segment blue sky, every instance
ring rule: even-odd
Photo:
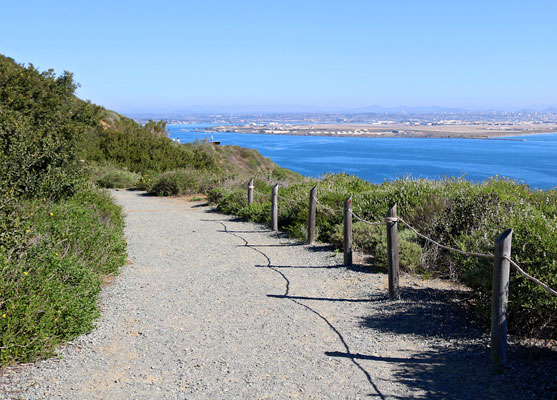
[[[557,1],[551,1],[372,1],[301,1],[164,1],[16,1],[0,0],[0,52],[22,63],[32,63],[40,69],[54,68],[56,72],[71,71],[82,86],[77,92],[80,97],[122,112],[160,112],[186,109],[191,106],[222,107],[274,106],[292,108],[296,105],[344,109],[369,106],[428,105],[475,108],[512,108],[535,105],[557,106]]]

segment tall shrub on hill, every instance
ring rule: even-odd
[[[0,193],[5,194],[9,192],[14,196],[28,198],[46,197],[55,199],[74,194],[80,181],[82,170],[76,156],[76,144],[81,135],[98,122],[100,108],[75,98],[74,93],[77,86],[73,81],[72,73],[67,72],[57,77],[52,70],[40,72],[31,65],[26,68],[17,64],[11,59],[0,55],[0,175],[2,179],[0,186]]]
[[[108,162],[121,168],[125,168],[130,171],[144,174],[150,172],[164,172],[172,169],[189,168],[208,170],[214,170],[217,166],[214,155],[207,146],[198,146],[191,144],[180,145],[169,140],[164,132],[164,124],[150,122],[144,126],[140,126],[132,120],[121,116],[114,120],[87,132],[81,143],[80,148],[83,158],[91,161]]]

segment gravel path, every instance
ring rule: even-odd
[[[455,289],[441,283],[403,278],[403,300],[391,302],[386,299],[387,276],[356,267],[348,269],[338,265],[343,261],[324,246],[306,246],[269,232],[268,228],[214,213],[210,207],[177,199],[148,197],[139,192],[113,191],[113,195],[126,210],[130,260],[113,283],[103,290],[101,306],[103,312],[96,329],[61,348],[57,357],[27,365],[5,368],[0,376],[0,398],[19,399],[315,399],[403,398],[458,399],[552,398],[555,392],[555,374],[557,363],[553,354],[534,354],[534,362],[525,358],[521,348],[511,350],[511,364],[504,374],[494,374],[489,362],[486,333],[477,328],[455,295]]]

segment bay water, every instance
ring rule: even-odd
[[[467,139],[337,137],[303,136],[197,132],[192,129],[212,126],[208,124],[192,124],[188,125],[169,125],[170,137],[183,143],[212,138],[224,145],[235,145],[256,149],[264,156],[269,158],[282,167],[296,171],[306,176],[317,177],[327,173],[346,173],[356,175],[373,183],[407,177],[425,178],[460,177],[476,182],[487,179],[492,176],[507,177],[539,189],[552,189],[557,187],[557,133],[551,134],[516,136],[524,141]]]

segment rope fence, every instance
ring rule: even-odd
[[[413,231],[416,235],[429,242],[437,246],[446,250],[452,251],[467,256],[473,256],[483,258],[494,258],[494,254],[487,254],[472,252],[468,252],[458,249],[444,245],[422,234],[404,220],[398,216],[397,220],[401,222],[408,228]]]
[[[557,296],[557,291],[553,289],[547,285],[536,278],[527,273],[514,261],[509,257],[508,256],[504,256],[505,259],[509,261],[512,266],[514,266],[517,271],[524,276],[534,282],[541,286],[549,292]]]
[[[396,204],[389,210],[383,221],[369,221],[353,212],[352,207],[352,195],[345,201],[343,209],[335,209],[322,204],[317,197],[317,186],[311,189],[309,199],[308,226],[308,243],[313,244],[315,239],[316,207],[332,213],[343,213],[344,237],[344,264],[348,266],[352,265],[352,217],[365,224],[375,226],[385,225],[387,230],[387,240],[389,287],[389,299],[400,299],[399,279],[398,221],[422,239],[442,249],[467,256],[494,260],[493,279],[491,346],[491,357],[497,368],[501,368],[506,362],[507,332],[507,311],[510,270],[510,266],[514,267],[519,274],[542,287],[551,294],[557,296],[557,291],[526,272],[510,257],[512,234],[512,229],[507,230],[497,238],[493,254],[466,251],[445,245],[421,233],[402,218],[397,216],[397,208]],[[270,195],[272,206],[272,223],[273,231],[278,231],[278,199],[297,204],[300,200],[290,199],[278,194],[278,184],[274,186],[271,194],[264,194],[255,190],[252,178],[248,185],[248,204],[251,205],[253,201],[253,193],[266,197]]]
[[[351,210],[350,209],[350,213],[359,221],[366,224],[374,226],[381,225],[386,225],[387,223],[392,221],[387,221],[373,222],[366,220],[356,214]]]
[[[317,198],[315,200],[317,205],[324,209],[333,213],[341,213],[344,211],[341,209],[333,209],[326,206],[319,202]]]
[[[440,248],[467,256],[491,259],[495,258],[495,254],[489,254],[465,251],[439,243],[439,242],[421,233],[401,217],[386,217],[384,221],[369,221],[356,214],[351,208],[349,212],[356,220],[369,225],[376,226],[385,225],[389,223],[400,222],[409,229],[414,232],[417,236],[434,245]],[[536,278],[527,273],[513,260],[507,256],[503,256],[520,274],[541,286],[552,294],[557,296],[557,290],[553,289]],[[344,210],[340,209],[334,209],[324,205],[315,196],[314,200],[317,206],[332,213],[343,213]],[[296,203],[302,201],[284,197],[284,196],[277,194],[278,198],[292,203]],[[263,196],[270,196],[270,194],[265,194],[255,190],[253,186],[250,186],[254,193]]]
[[[254,189],[256,188],[252,188],[253,192],[253,193],[257,194],[261,196],[270,196],[270,194],[265,194],[260,192],[256,190]]]
[[[283,200],[287,201],[291,203],[296,203],[300,201],[298,200],[291,199],[281,196],[282,195],[278,195],[278,199],[279,198]]]

